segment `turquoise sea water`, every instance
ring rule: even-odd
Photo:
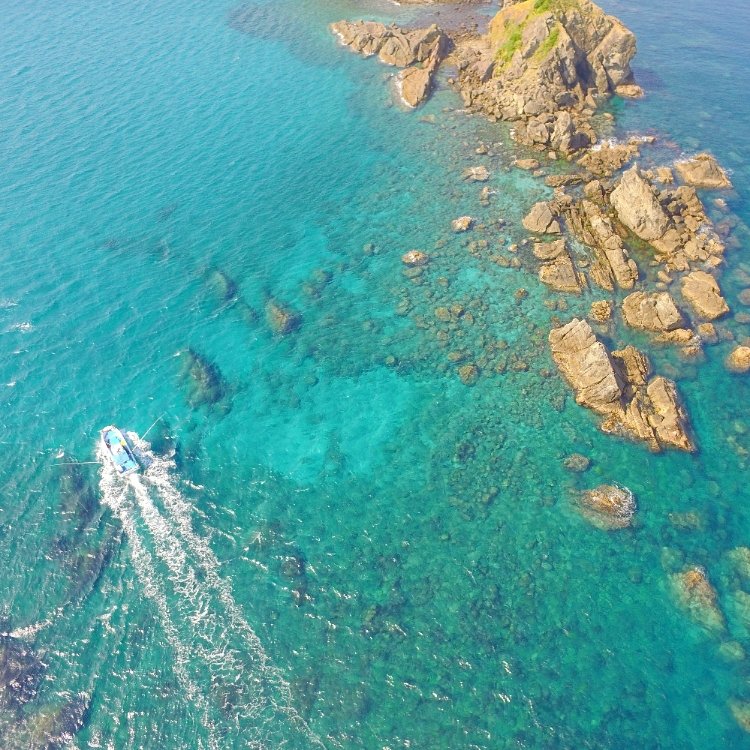
[[[387,68],[338,48],[326,24],[344,16],[419,20],[419,10],[335,0],[259,2],[9,3],[0,33],[0,122],[4,131],[0,183],[0,571],[0,748],[160,748],[687,748],[750,747],[728,706],[750,695],[750,613],[742,597],[749,588],[726,553],[750,542],[747,478],[750,380],[724,370],[729,341],[707,348],[704,360],[689,363],[618,328],[609,343],[646,346],[657,370],[676,379],[691,416],[699,453],[659,455],[600,433],[556,375],[545,342],[552,320],[584,312],[594,297],[560,303],[540,285],[523,249],[520,269],[492,262],[522,237],[517,221],[547,189],[530,175],[508,167],[514,156],[505,127],[466,116],[445,86],[417,113],[394,106]],[[639,36],[636,73],[649,94],[642,102],[612,102],[621,133],[652,131],[660,137],[643,161],[709,148],[734,174],[726,216],[704,196],[716,218],[736,224],[722,282],[733,310],[743,310],[736,293],[750,284],[745,223],[750,217],[748,56],[750,11],[738,0],[723,3],[720,15],[698,2],[606,2]],[[141,448],[151,469],[131,484],[121,484],[97,467],[54,464],[96,460],[96,431],[110,421],[141,434],[162,414]],[[632,488],[639,506],[634,528],[610,534],[592,527],[573,509],[573,494],[606,481]],[[691,620],[676,602],[669,575],[693,564],[706,567],[727,622],[721,633],[709,633]],[[283,337],[270,332],[263,311],[270,298],[299,313],[300,328]],[[460,181],[464,168],[486,163],[495,193],[488,208],[479,203],[480,186]],[[432,253],[429,268],[415,281],[404,276],[400,255],[413,247]],[[463,385],[448,352],[480,365],[477,384]],[[452,235],[449,221],[468,213],[487,227],[468,236]],[[574,451],[592,459],[587,473],[573,474],[562,463]],[[739,341],[750,334],[749,325],[730,320],[724,327]],[[433,311],[454,305],[461,313],[442,323]],[[473,153],[480,141],[492,145],[492,157]],[[674,513],[695,513],[687,527]]]

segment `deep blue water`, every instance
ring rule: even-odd
[[[729,705],[750,698],[748,582],[728,553],[750,543],[747,479],[750,380],[725,371],[729,340],[708,348],[702,361],[685,363],[671,351],[648,348],[656,369],[675,378],[691,415],[699,453],[659,455],[600,433],[554,372],[545,341],[553,320],[586,311],[592,296],[555,311],[522,252],[522,268],[502,267],[490,258],[523,236],[518,219],[548,189],[517,169],[505,126],[467,117],[447,86],[417,113],[394,105],[388,69],[340,49],[326,24],[344,16],[419,20],[419,10],[337,0],[260,2],[6,3],[0,38],[0,122],[4,131],[0,183],[0,633],[0,747],[112,748],[340,747],[345,748],[701,748],[750,746]],[[734,311],[743,311],[736,294],[750,284],[747,238],[750,10],[737,0],[716,11],[695,0],[658,3],[606,1],[640,39],[635,73],[648,92],[641,102],[613,102],[618,134],[649,131],[660,138],[643,162],[709,148],[732,172],[735,190],[727,194],[735,242],[720,280]],[[92,466],[55,465],[96,459],[96,431],[110,421],[141,434],[161,415],[143,448],[153,466],[127,486]],[[633,489],[639,508],[634,528],[610,534],[588,525],[572,507],[575,491],[612,481]],[[727,625],[713,634],[698,626],[678,604],[669,576],[692,564],[706,567]],[[488,249],[471,252],[449,223],[467,213],[486,225]],[[298,313],[300,328],[283,337],[269,330],[265,310],[270,299]],[[489,208],[479,205],[479,187],[460,180],[463,168],[487,164],[495,194]],[[415,281],[403,276],[400,255],[413,247],[433,254],[427,272]],[[476,386],[463,385],[449,351],[482,368]],[[574,451],[592,459],[590,471],[573,475],[562,463]],[[464,312],[447,326],[436,325],[435,308],[455,305]],[[721,327],[737,341],[750,336],[748,324],[731,319]],[[645,343],[619,327],[611,343]],[[491,158],[474,154],[478,142],[494,144]],[[694,513],[687,528],[674,514]]]

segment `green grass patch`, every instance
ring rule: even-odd
[[[536,15],[550,11],[555,12],[561,12],[572,8],[576,4],[575,0],[535,0],[531,10],[531,14]]]
[[[515,53],[521,47],[523,29],[523,25],[519,24],[513,24],[505,29],[506,35],[505,39],[499,47],[495,55],[495,59],[501,67],[507,65],[510,61]]]
[[[544,60],[551,51],[556,45],[558,41],[560,32],[560,28],[557,24],[551,31],[549,35],[539,47],[533,56],[539,60]]]

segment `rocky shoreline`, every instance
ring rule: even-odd
[[[708,153],[645,170],[638,166],[641,149],[656,139],[646,136],[623,143],[600,142],[594,124],[598,109],[612,96],[642,96],[629,65],[637,49],[633,33],[589,0],[506,0],[484,34],[447,34],[436,25],[411,31],[368,21],[341,21],[331,26],[343,45],[365,56],[377,55],[382,63],[402,68],[397,78],[400,95],[407,106],[418,107],[429,95],[440,64],[457,71],[447,79],[461,95],[469,112],[512,123],[513,140],[540,153],[538,159],[517,158],[516,167],[542,174],[541,161],[567,165],[561,174],[545,175],[545,181],[554,191],[552,198],[532,205],[522,223],[532,242],[541,282],[561,294],[602,294],[591,306],[590,322],[611,327],[620,320],[625,328],[646,332],[655,343],[675,346],[685,358],[694,358],[722,335],[714,323],[730,312],[716,277],[726,248],[696,189],[728,189],[732,181]],[[655,377],[651,381],[629,380],[625,369],[610,368],[617,384],[619,405],[600,424],[605,431],[643,441],[654,451],[667,447],[691,451],[697,449],[673,380]],[[586,381],[585,360],[565,355],[559,348],[573,339],[560,334],[565,325],[549,333],[553,358],[581,404],[602,415],[603,406],[580,396],[579,384]],[[484,182],[490,177],[487,168],[480,166],[464,172],[465,180]],[[748,367],[742,346],[726,365],[739,373]],[[454,231],[469,231],[475,222],[466,215],[452,222]],[[647,268],[639,267],[634,250],[643,257],[644,246],[651,257]],[[645,356],[630,346],[645,363],[636,370],[651,371]],[[618,290],[632,292],[618,304]],[[658,394],[658,409],[648,393]]]
[[[341,21],[331,27],[342,43],[353,51],[401,68],[397,81],[404,104],[418,108],[429,96],[441,67],[448,70],[442,78],[460,94],[467,112],[512,125],[511,136],[520,148],[514,166],[532,173],[554,191],[551,197],[529,206],[521,223],[527,235],[521,244],[532,250],[540,282],[562,297],[549,309],[566,311],[565,295],[592,297],[588,315],[564,322],[555,317],[547,338],[553,360],[579,405],[594,412],[603,432],[643,443],[651,450],[698,451],[699,444],[673,378],[653,372],[648,356],[634,346],[608,347],[612,335],[627,339],[630,331],[656,346],[673,347],[682,359],[698,363],[706,346],[735,340],[732,331],[722,323],[733,316],[719,280],[732,222],[713,223],[698,190],[731,190],[731,178],[709,153],[643,167],[642,151],[656,140],[653,136],[634,137],[625,142],[602,141],[600,124],[614,118],[600,110],[613,97],[639,98],[644,95],[629,66],[636,52],[636,36],[619,21],[588,0],[503,0],[486,33],[447,33],[436,26],[408,31],[380,23]],[[722,638],[724,620],[716,593],[702,567],[693,566],[670,573],[676,599],[695,622]],[[594,526],[609,531],[629,527],[636,509],[632,495],[625,489],[605,485],[578,495],[574,506]],[[725,360],[726,369],[738,373],[750,372],[750,340],[738,341]],[[411,250],[402,256],[406,277],[418,281],[431,258],[422,250]],[[470,387],[483,373],[479,366],[456,356],[458,377]],[[729,707],[740,725],[750,732],[750,704],[736,702]],[[491,176],[485,165],[465,169],[461,179],[484,184]],[[453,232],[471,232],[476,223],[470,215],[453,220]],[[589,466],[585,456],[572,456],[571,470]],[[451,308],[438,308],[439,320],[454,320]],[[483,186],[480,204],[489,206],[492,190]],[[487,239],[467,243],[471,252],[487,247]],[[520,268],[519,256],[496,260]],[[726,201],[716,196],[714,205],[725,212]],[[734,650],[731,643],[721,643],[721,654]],[[476,154],[488,154],[487,146],[479,144]],[[516,293],[518,302],[527,294],[523,288]]]

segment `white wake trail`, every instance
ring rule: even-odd
[[[149,443],[131,432],[127,436],[145,472],[121,480],[110,466],[106,466],[112,485],[102,489],[105,500],[116,512],[131,543],[136,571],[146,593],[156,604],[169,643],[180,656],[179,664],[187,691],[205,716],[204,724],[218,730],[218,725],[209,721],[212,706],[222,711],[223,720],[231,723],[247,747],[280,746],[270,738],[283,732],[284,719],[305,737],[310,745],[323,748],[324,744],[294,708],[291,690],[281,671],[274,665],[234,598],[230,582],[220,575],[221,564],[206,540],[193,530],[193,507],[181,492],[176,477],[174,460],[153,454]],[[150,537],[153,555],[145,548],[139,527]],[[153,554],[163,567],[159,573]],[[182,629],[175,628],[175,619]]]
[[[174,654],[173,670],[188,698],[200,710],[202,723],[208,732],[210,750],[220,750],[220,745],[216,734],[215,723],[210,719],[211,707],[205,695],[189,675],[188,669],[192,656],[190,648],[181,638],[172,618],[163,588],[159,586],[159,580],[151,554],[145,547],[138,531],[134,517],[134,509],[128,497],[128,487],[124,484],[107,461],[103,460],[100,484],[102,502],[112,509],[119,520],[129,540],[131,548],[131,558],[143,592],[155,605],[165,637]]]

